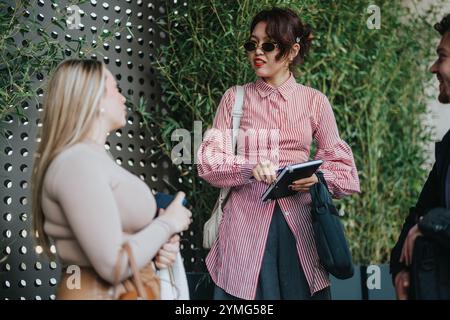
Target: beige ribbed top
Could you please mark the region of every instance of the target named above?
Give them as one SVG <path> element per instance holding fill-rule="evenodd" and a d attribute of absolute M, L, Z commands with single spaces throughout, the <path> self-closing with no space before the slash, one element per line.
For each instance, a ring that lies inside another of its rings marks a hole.
<path fill-rule="evenodd" d="M 114 283 L 114 268 L 121 245 L 127 239 L 130 243 L 138 265 L 142 267 L 150 261 L 161 247 L 173 234 L 174 227 L 170 218 L 162 216 L 154 219 L 156 212 L 155 200 L 148 186 L 137 177 L 115 163 L 111 157 L 102 146 L 87 142 L 83 142 L 67 148 L 52 161 L 45 176 L 42 197 L 42 205 L 45 217 L 44 230 L 55 242 L 57 253 L 63 265 L 92 266 L 100 276 L 110 283 Z M 122 279 L 129 275 L 123 258 L 122 265 Z"/>

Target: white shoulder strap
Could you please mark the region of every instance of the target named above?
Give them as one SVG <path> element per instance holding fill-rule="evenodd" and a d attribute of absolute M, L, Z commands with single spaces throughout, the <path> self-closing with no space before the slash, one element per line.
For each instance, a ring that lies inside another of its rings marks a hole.
<path fill-rule="evenodd" d="M 242 86 L 237 86 L 236 89 L 237 89 L 235 99 L 235 101 L 232 112 L 232 141 L 233 153 L 236 153 L 236 150 L 237 138 L 240 126 L 240 122 L 243 115 L 243 109 L 244 91 L 244 87 Z"/>

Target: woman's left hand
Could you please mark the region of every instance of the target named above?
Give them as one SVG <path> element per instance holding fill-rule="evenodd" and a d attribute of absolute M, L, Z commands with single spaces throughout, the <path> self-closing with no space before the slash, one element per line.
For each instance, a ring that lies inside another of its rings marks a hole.
<path fill-rule="evenodd" d="M 294 181 L 290 187 L 292 190 L 300 192 L 309 192 L 309 188 L 313 185 L 317 183 L 318 183 L 318 179 L 316 175 L 314 174 L 310 177 L 301 179 Z"/>
<path fill-rule="evenodd" d="M 159 250 L 155 258 L 155 264 L 158 269 L 164 269 L 169 267 L 172 266 L 175 261 L 177 253 L 180 251 L 180 239 L 179 235 L 174 235 L 168 242 L 164 244 L 162 248 Z"/>

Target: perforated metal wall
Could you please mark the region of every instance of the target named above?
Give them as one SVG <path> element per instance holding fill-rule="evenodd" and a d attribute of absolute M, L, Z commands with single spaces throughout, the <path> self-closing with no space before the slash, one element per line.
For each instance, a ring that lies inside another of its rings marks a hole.
<path fill-rule="evenodd" d="M 6 118 L 7 140 L 0 140 L 0 182 L 1 200 L 0 204 L 1 220 L 0 226 L 2 243 L 7 245 L 3 253 L 8 255 L 7 260 L 0 267 L 0 299 L 54 299 L 60 270 L 57 262 L 48 260 L 35 250 L 31 233 L 31 202 L 30 182 L 33 156 L 36 144 L 35 137 L 42 109 L 42 89 L 36 92 L 39 103 L 28 101 L 25 105 L 26 120 L 13 116 Z M 127 21 L 133 35 L 126 31 L 115 33 L 112 40 L 100 46 L 99 55 L 92 57 L 104 61 L 109 69 L 116 78 L 123 93 L 136 104 L 142 95 L 148 102 L 148 113 L 160 100 L 160 92 L 151 63 L 155 58 L 155 49 L 165 39 L 165 34 L 159 31 L 156 21 L 165 9 L 165 1 L 119 0 L 98 1 L 91 0 L 79 5 L 81 21 L 80 29 L 68 29 L 63 32 L 55 26 L 50 35 L 62 43 L 87 34 L 87 41 L 92 41 L 96 35 L 105 29 L 112 30 L 115 19 L 122 19 L 122 26 Z M 169 159 L 158 156 L 155 143 L 156 127 L 154 123 L 150 123 L 151 132 L 140 126 L 139 117 L 130 110 L 126 127 L 109 136 L 107 146 L 118 164 L 145 180 L 154 192 L 158 191 L 174 193 L 166 187 L 163 179 L 170 181 L 175 187 L 179 186 L 178 179 Z M 35 17 L 45 24 L 50 22 L 55 13 L 56 6 L 49 0 L 38 0 L 29 17 Z M 193 230 L 183 234 L 182 248 L 187 272 L 194 261 L 193 247 L 190 240 L 194 235 Z M 66 7 L 69 1 L 57 1 L 59 7 Z M 27 36 L 31 39 L 39 35 L 35 33 Z M 46 80 L 42 77 L 38 77 L 36 83 Z"/>

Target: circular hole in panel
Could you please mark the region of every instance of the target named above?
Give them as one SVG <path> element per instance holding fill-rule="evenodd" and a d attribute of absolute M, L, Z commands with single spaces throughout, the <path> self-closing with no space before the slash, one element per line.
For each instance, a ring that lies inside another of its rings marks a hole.
<path fill-rule="evenodd" d="M 27 157 L 28 155 L 29 154 L 27 149 L 23 148 L 22 148 L 20 152 L 22 153 L 20 154 L 24 157 Z"/>
<path fill-rule="evenodd" d="M 4 181 L 4 186 L 9 189 L 10 188 L 12 187 L 12 181 L 8 179 Z"/>
<path fill-rule="evenodd" d="M 8 196 L 4 197 L 4 203 L 7 205 L 11 205 L 12 201 L 12 197 Z"/>
<path fill-rule="evenodd" d="M 10 115 L 6 115 L 4 119 L 4 122 L 8 123 L 12 123 L 13 121 L 13 117 Z M 23 106 L 22 107 L 25 109 Z"/>
<path fill-rule="evenodd" d="M 25 238 L 26 238 L 28 234 L 26 229 L 23 229 L 19 232 L 20 236 L 20 237 Z"/>
<path fill-rule="evenodd" d="M 11 230 L 8 229 L 3 232 L 3 236 L 6 238 L 10 238 L 12 235 L 12 234 Z"/>
<path fill-rule="evenodd" d="M 36 255 L 37 254 L 39 255 L 43 253 L 43 248 L 39 245 L 38 244 L 35 248 Z"/>
<path fill-rule="evenodd" d="M 13 139 L 13 134 L 10 130 L 6 130 L 4 133 L 6 138 L 7 139 L 9 140 Z"/>
<path fill-rule="evenodd" d="M 24 124 L 24 126 L 28 125 L 29 121 L 29 120 L 26 116 L 22 116 L 21 115 L 20 120 L 23 126 Z"/>
<path fill-rule="evenodd" d="M 20 199 L 20 203 L 23 205 L 27 205 L 28 203 L 28 201 L 26 197 L 21 197 Z"/>

